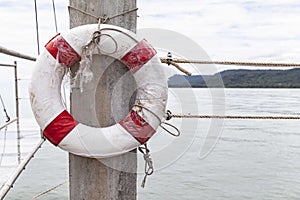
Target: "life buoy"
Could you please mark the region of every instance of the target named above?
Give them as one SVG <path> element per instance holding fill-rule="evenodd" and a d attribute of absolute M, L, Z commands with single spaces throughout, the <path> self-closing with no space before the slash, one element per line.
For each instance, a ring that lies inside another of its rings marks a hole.
<path fill-rule="evenodd" d="M 82 48 L 92 40 L 93 35 L 98 29 L 98 24 L 91 24 L 73 28 L 64 34 L 55 36 L 45 46 L 45 48 L 36 61 L 36 66 L 33 73 L 29 89 L 30 101 L 34 115 L 45 137 L 53 144 L 67 151 L 81 156 L 98 158 L 115 156 L 129 151 L 139 146 L 147 141 L 156 131 L 164 117 L 167 98 L 167 81 L 165 77 L 162 73 L 161 63 L 154 48 L 144 39 L 139 37 L 132 32 L 122 28 L 110 25 L 102 25 L 100 30 L 101 34 L 110 36 L 107 40 L 101 41 L 100 48 L 103 52 L 111 52 L 109 55 L 125 64 L 132 73 L 138 87 L 135 104 L 126 117 L 119 122 L 109 127 L 91 127 L 76 121 L 63 105 L 61 95 L 61 85 L 64 74 L 63 70 L 57 70 L 55 66 L 57 62 L 66 67 L 70 67 L 81 59 Z M 112 48 L 117 48 L 114 52 L 111 51 Z"/>

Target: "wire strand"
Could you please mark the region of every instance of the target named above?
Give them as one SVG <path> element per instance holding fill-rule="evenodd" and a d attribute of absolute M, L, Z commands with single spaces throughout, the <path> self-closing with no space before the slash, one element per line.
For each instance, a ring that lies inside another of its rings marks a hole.
<path fill-rule="evenodd" d="M 0 168 L 2 165 L 3 157 L 5 153 L 6 149 L 6 145 L 7 131 L 7 127 L 6 125 L 4 132 L 3 142 L 3 146 L 2 153 L 0 159 Z"/>
<path fill-rule="evenodd" d="M 52 0 L 52 4 L 54 17 L 55 27 L 56 33 L 58 33 L 57 19 L 56 13 L 55 4 L 54 0 Z"/>
<path fill-rule="evenodd" d="M 48 193 L 60 187 L 68 182 L 68 180 L 67 180 L 63 182 L 45 191 L 40 193 L 40 194 L 37 195 L 32 198 L 32 200 L 38 199 L 40 197 L 47 194 Z"/>
<path fill-rule="evenodd" d="M 3 100 L 1 94 L 0 95 L 0 99 L 2 104 L 3 110 L 7 119 L 6 122 L 9 122 L 10 120 L 10 118 L 8 114 Z"/>
<path fill-rule="evenodd" d="M 36 28 L 36 32 L 37 46 L 38 56 L 40 53 L 40 45 L 39 42 L 40 44 L 39 39 L 39 34 L 38 21 L 37 8 L 37 4 L 36 0 L 34 0 L 35 12 L 35 16 Z"/>

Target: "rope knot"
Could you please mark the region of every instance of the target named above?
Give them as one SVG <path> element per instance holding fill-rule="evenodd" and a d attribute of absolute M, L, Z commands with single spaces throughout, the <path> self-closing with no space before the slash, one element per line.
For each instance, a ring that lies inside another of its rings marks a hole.
<path fill-rule="evenodd" d="M 95 44 L 99 44 L 100 42 L 101 32 L 99 29 L 97 32 L 96 30 L 93 34 L 93 36 L 92 40 Z"/>
<path fill-rule="evenodd" d="M 172 119 L 172 112 L 169 110 L 167 110 L 166 115 L 166 119 L 167 121 L 171 119 Z"/>
<path fill-rule="evenodd" d="M 99 18 L 100 23 L 103 24 L 107 23 L 110 19 L 110 17 L 106 16 L 105 14 L 104 16 Z"/>
<path fill-rule="evenodd" d="M 166 62 L 167 65 L 169 66 L 173 60 L 171 52 L 168 52 Z"/>
<path fill-rule="evenodd" d="M 143 155 L 143 156 L 145 163 L 145 167 L 144 171 L 145 175 L 142 182 L 141 187 L 144 188 L 145 186 L 146 181 L 147 177 L 148 176 L 153 174 L 154 170 L 153 164 L 152 160 L 150 156 L 150 150 L 148 148 L 146 143 L 145 143 L 143 148 L 142 146 L 138 148 L 139 150 Z"/>
<path fill-rule="evenodd" d="M 144 155 L 144 159 L 146 163 L 145 169 L 145 173 L 146 175 L 150 175 L 153 174 L 154 170 L 152 159 L 150 156 L 149 152 L 145 154 Z M 148 164 L 148 169 L 147 167 Z"/>

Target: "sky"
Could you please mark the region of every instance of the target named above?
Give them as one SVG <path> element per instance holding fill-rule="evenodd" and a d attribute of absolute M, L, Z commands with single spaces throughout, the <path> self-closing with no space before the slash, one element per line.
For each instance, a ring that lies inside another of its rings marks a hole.
<path fill-rule="evenodd" d="M 170 30 L 184 35 L 192 40 L 200 46 L 212 60 L 249 61 L 270 62 L 300 62 L 299 54 L 300 52 L 300 0 L 294 0 L 187 0 L 183 1 L 173 0 L 137 0 L 139 18 L 137 28 L 161 28 Z M 4 0 L 0 0 L 0 24 L 1 28 L 0 37 L 0 46 L 15 50 L 36 57 L 37 51 L 34 6 L 34 1 Z M 37 0 L 40 41 L 40 45 L 43 46 L 51 38 L 56 34 L 52 6 L 52 0 Z M 13 73 L 12 69 L 6 68 L 0 68 L 0 92 L 5 102 L 10 105 L 14 101 L 13 80 Z M 58 26 L 58 31 L 61 32 L 67 31 L 69 27 L 68 12 L 67 6 L 69 1 L 63 0 L 55 0 Z M 19 67 L 18 74 L 21 79 L 30 77 L 33 67 L 33 62 L 23 60 L 0 54 L 0 63 L 12 63 L 16 59 Z M 20 80 L 20 98 L 28 98 L 27 89 L 28 80 Z M 21 104 L 28 105 L 28 100 L 24 99 Z M 225 67 L 217 66 L 218 71 L 222 71 Z M 171 41 L 176 44 L 179 41 Z"/>

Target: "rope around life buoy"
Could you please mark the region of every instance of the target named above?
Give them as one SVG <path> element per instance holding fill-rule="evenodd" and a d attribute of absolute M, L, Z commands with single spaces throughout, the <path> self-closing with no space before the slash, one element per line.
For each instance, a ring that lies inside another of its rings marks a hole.
<path fill-rule="evenodd" d="M 99 21 L 101 21 L 101 23 L 105 23 L 112 19 L 122 16 L 124 16 L 126 14 L 130 14 L 128 13 L 134 12 L 138 10 L 138 8 L 134 8 L 123 12 L 109 17 L 107 16 L 100 17 L 87 12 L 83 10 L 76 7 L 74 7 L 70 5 L 68 7 L 69 11 L 70 9 L 77 10 L 75 11 L 81 12 L 81 13 L 94 18 L 98 20 Z"/>
<path fill-rule="evenodd" d="M 171 135 L 176 137 L 180 136 L 181 133 L 179 129 L 173 125 L 169 123 L 161 121 L 159 117 L 150 109 L 140 104 L 134 104 L 134 106 L 142 108 L 146 110 L 152 114 L 154 116 L 160 121 L 160 125 L 159 126 L 164 130 Z M 164 126 L 162 124 L 166 125 L 174 129 L 177 133 L 174 133 L 169 130 Z M 172 113 L 168 110 L 166 114 L 170 114 Z M 166 120 L 169 120 L 167 117 Z"/>

